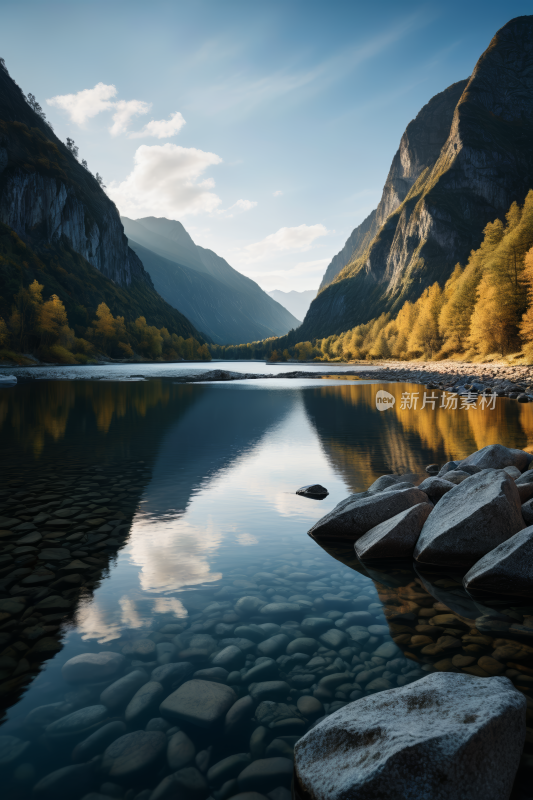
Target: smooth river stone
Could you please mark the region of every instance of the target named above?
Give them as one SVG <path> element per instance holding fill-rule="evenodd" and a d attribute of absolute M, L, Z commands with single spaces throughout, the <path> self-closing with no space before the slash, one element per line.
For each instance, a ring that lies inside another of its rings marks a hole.
<path fill-rule="evenodd" d="M 301 607 L 297 604 L 293 603 L 276 602 L 274 603 L 270 603 L 262 607 L 260 611 L 260 616 L 269 617 L 289 617 L 297 614 L 301 611 Z"/>
<path fill-rule="evenodd" d="M 250 685 L 250 695 L 255 702 L 282 700 L 286 698 L 291 690 L 289 684 L 284 681 L 266 681 Z"/>
<path fill-rule="evenodd" d="M 163 698 L 164 694 L 164 690 L 162 685 L 155 681 L 149 681 L 142 686 L 135 694 L 130 701 L 125 711 L 125 721 L 129 724 L 135 724 L 139 719 L 147 716 L 153 710 L 155 710 Z"/>
<path fill-rule="evenodd" d="M 237 627 L 234 632 L 236 637 L 244 638 L 252 641 L 258 643 L 262 641 L 266 638 L 266 634 L 259 625 L 243 625 Z"/>
<path fill-rule="evenodd" d="M 228 780 L 237 776 L 251 761 L 251 757 L 249 753 L 237 753 L 229 756 L 214 764 L 207 772 L 207 779 L 210 785 L 219 787 Z"/>
<path fill-rule="evenodd" d="M 84 762 L 101 753 L 114 741 L 128 732 L 128 729 L 124 722 L 118 721 L 112 721 L 97 730 L 77 745 L 72 752 L 72 761 L 77 762 Z"/>
<path fill-rule="evenodd" d="M 100 702 L 112 711 L 120 708 L 126 706 L 133 696 L 148 680 L 146 673 L 140 670 L 134 670 L 107 687 L 100 695 Z"/>
<path fill-rule="evenodd" d="M 303 633 L 309 636 L 315 637 L 335 626 L 333 620 L 319 617 L 321 618 L 307 618 L 303 620 L 300 626 Z"/>
<path fill-rule="evenodd" d="M 256 615 L 265 604 L 265 602 L 254 596 L 246 596 L 240 598 L 235 605 L 235 610 L 237 614 L 244 617 Z"/>
<path fill-rule="evenodd" d="M 152 639 L 141 639 L 132 642 L 128 642 L 122 649 L 123 655 L 131 656 L 134 658 L 150 661 L 156 652 L 156 645 Z"/>
<path fill-rule="evenodd" d="M 289 643 L 289 637 L 285 634 L 277 634 L 262 642 L 257 645 L 257 651 L 259 655 L 268 657 L 275 658 L 285 652 L 286 648 Z"/>
<path fill-rule="evenodd" d="M 286 649 L 286 653 L 290 655 L 294 653 L 303 653 L 311 655 L 318 649 L 319 645 L 315 638 L 297 638 L 289 643 Z"/>
<path fill-rule="evenodd" d="M 191 677 L 195 669 L 192 663 L 188 662 L 179 662 L 159 666 L 154 669 L 151 674 L 151 679 L 160 683 L 166 688 L 173 686 L 177 687 L 178 684 L 182 683 L 186 680 Z"/>
<path fill-rule="evenodd" d="M 188 722 L 199 727 L 205 728 L 220 722 L 237 699 L 236 693 L 228 686 L 208 681 L 198 680 L 190 680 L 183 684 L 160 704 L 160 712 L 162 716 L 172 722 Z"/>
<path fill-rule="evenodd" d="M 229 671 L 240 668 L 244 664 L 245 658 L 244 652 L 238 647 L 234 645 L 230 645 L 225 648 L 211 657 L 211 664 L 215 667 L 221 667 Z"/>
<path fill-rule="evenodd" d="M 325 646 L 335 649 L 339 648 L 348 642 L 348 637 L 343 631 L 333 628 L 320 635 L 319 638 L 320 642 Z"/>
<path fill-rule="evenodd" d="M 136 731 L 122 736 L 110 745 L 104 752 L 102 763 L 102 769 L 112 778 L 128 781 L 148 769 L 153 769 L 162 758 L 167 745 L 167 737 L 162 731 Z"/>
<path fill-rule="evenodd" d="M 42 800 L 55 800 L 58 798 L 69 798 L 69 800 L 76 800 L 86 793 L 89 788 L 94 784 L 94 780 L 93 764 L 80 764 L 67 766 L 48 774 L 39 781 L 33 788 L 33 796 Z"/>
<path fill-rule="evenodd" d="M 0 736 L 0 766 L 6 766 L 13 763 L 22 756 L 25 751 L 29 747 L 30 743 L 13 736 L 5 735 L 7 736 Z"/>
<path fill-rule="evenodd" d="M 292 779 L 293 769 L 293 764 L 291 760 L 283 757 L 274 757 L 276 758 L 259 759 L 254 761 L 241 772 L 238 777 L 238 782 L 239 788 L 242 792 L 249 791 L 257 791 L 268 792 L 279 786 L 289 787 Z"/>
<path fill-rule="evenodd" d="M 167 762 L 169 767 L 172 771 L 176 771 L 184 767 L 195 759 L 196 749 L 194 744 L 188 736 L 183 731 L 179 731 L 171 736 L 168 742 L 167 751 Z"/>
<path fill-rule="evenodd" d="M 229 671 L 221 667 L 213 667 L 197 671 L 192 675 L 193 679 L 212 681 L 225 684 L 227 682 Z"/>
<path fill-rule="evenodd" d="M 224 730 L 225 734 L 231 734 L 244 722 L 248 720 L 252 715 L 254 708 L 254 704 L 252 699 L 248 694 L 236 701 L 228 711 L 225 718 Z"/>
<path fill-rule="evenodd" d="M 94 705 L 80 709 L 57 720 L 48 725 L 45 730 L 46 734 L 54 737 L 65 736 L 78 733 L 104 721 L 108 715 L 108 709 L 103 705 Z"/>
<path fill-rule="evenodd" d="M 183 800 L 202 800 L 209 794 L 209 788 L 206 779 L 196 767 L 186 767 L 163 779 L 150 796 L 150 800 L 175 800 L 178 798 L 183 798 Z"/>
<path fill-rule="evenodd" d="M 242 676 L 242 681 L 247 684 L 254 682 L 264 681 L 270 679 L 277 678 L 279 674 L 279 666 L 276 661 L 270 658 L 265 658 L 265 660 L 258 664 L 257 663 Z"/>
<path fill-rule="evenodd" d="M 50 562 L 60 561 L 65 560 L 70 558 L 70 551 L 65 548 L 43 548 L 39 553 L 38 558 L 43 561 Z"/>
<path fill-rule="evenodd" d="M 121 670 L 126 660 L 123 655 L 111 652 L 101 652 L 99 653 L 91 653 L 81 654 L 74 657 L 65 663 L 62 669 L 62 676 L 66 681 L 71 683 L 100 681 L 115 675 Z"/>

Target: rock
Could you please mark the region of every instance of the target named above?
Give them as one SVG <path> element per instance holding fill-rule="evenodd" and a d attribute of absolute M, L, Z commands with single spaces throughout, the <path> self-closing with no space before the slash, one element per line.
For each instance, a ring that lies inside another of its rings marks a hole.
<path fill-rule="evenodd" d="M 308 532 L 310 536 L 316 539 L 348 539 L 355 542 L 359 538 L 373 528 L 410 507 L 428 501 L 427 495 L 415 488 L 408 488 L 397 491 L 390 491 L 380 492 L 363 497 L 352 496 L 338 504 L 334 509 L 315 524 Z"/>
<path fill-rule="evenodd" d="M 213 682 L 198 680 L 190 680 L 183 684 L 160 704 L 160 712 L 162 716 L 172 722 L 187 722 L 202 728 L 209 727 L 221 721 L 237 699 L 236 693 L 228 686 Z"/>
<path fill-rule="evenodd" d="M 333 620 L 325 618 L 306 618 L 301 622 L 300 628 L 305 635 L 313 637 L 317 636 L 334 626 Z"/>
<path fill-rule="evenodd" d="M 266 793 L 279 786 L 289 787 L 292 779 L 293 765 L 291 759 L 280 757 L 260 759 L 254 761 L 241 772 L 238 777 L 238 782 L 239 788 L 242 792 L 249 791 L 262 791 Z"/>
<path fill-rule="evenodd" d="M 460 462 L 450 461 L 443 465 L 439 471 L 437 477 L 441 477 L 445 476 L 448 472 L 455 470 Z"/>
<path fill-rule="evenodd" d="M 249 748 L 253 759 L 263 758 L 265 754 L 267 745 L 270 739 L 270 734 L 268 729 L 265 726 L 261 725 L 253 730 L 250 739 Z"/>
<path fill-rule="evenodd" d="M 45 729 L 47 736 L 56 737 L 66 737 L 74 735 L 91 728 L 96 725 L 100 724 L 108 717 L 108 709 L 103 705 L 94 705 L 80 709 L 57 720 L 49 724 Z"/>
<path fill-rule="evenodd" d="M 355 542 L 355 552 L 362 561 L 390 558 L 411 558 L 420 533 L 425 522 L 434 507 L 432 503 L 421 503 L 400 513 L 370 530 Z"/>
<path fill-rule="evenodd" d="M 385 490 L 395 486 L 399 483 L 402 482 L 402 478 L 400 476 L 392 475 L 382 475 L 375 481 L 370 485 L 367 491 L 368 493 L 372 493 L 381 492 Z"/>
<path fill-rule="evenodd" d="M 45 636 L 37 641 L 33 646 L 26 654 L 27 658 L 31 661 L 46 659 L 63 649 L 61 643 L 56 639 L 52 637 L 47 637 Z"/>
<path fill-rule="evenodd" d="M 296 638 L 287 645 L 286 652 L 289 655 L 296 653 L 305 653 L 311 655 L 318 649 L 319 645 L 315 638 Z"/>
<path fill-rule="evenodd" d="M 228 670 L 221 667 L 214 667 L 196 671 L 193 675 L 193 679 L 213 681 L 219 683 L 226 683 L 229 675 Z"/>
<path fill-rule="evenodd" d="M 170 737 L 167 748 L 167 761 L 169 768 L 173 771 L 177 771 L 193 761 L 196 754 L 196 749 L 194 744 L 188 736 L 183 731 L 179 731 Z"/>
<path fill-rule="evenodd" d="M 207 772 L 207 779 L 210 785 L 217 787 L 222 785 L 226 781 L 239 775 L 248 764 L 252 761 L 249 753 L 236 753 L 225 758 L 213 765 Z"/>
<path fill-rule="evenodd" d="M 251 685 L 249 689 L 252 700 L 257 703 L 268 700 L 274 701 L 286 698 L 290 691 L 290 686 L 284 681 L 266 681 L 257 683 Z"/>
<path fill-rule="evenodd" d="M 323 704 L 316 698 L 308 695 L 298 698 L 297 707 L 300 713 L 308 720 L 312 721 L 321 717 L 325 713 Z"/>
<path fill-rule="evenodd" d="M 206 780 L 199 770 L 194 767 L 186 767 L 163 779 L 150 796 L 150 800 L 176 800 L 176 798 L 183 798 L 183 800 L 203 800 L 209 793 L 209 788 Z"/>
<path fill-rule="evenodd" d="M 254 707 L 254 703 L 250 695 L 246 695 L 236 701 L 231 707 L 227 713 L 225 718 L 224 729 L 225 734 L 231 734 L 252 716 Z"/>
<path fill-rule="evenodd" d="M 254 596 L 245 596 L 240 598 L 235 605 L 235 610 L 237 614 L 244 617 L 256 615 L 265 604 L 265 602 Z"/>
<path fill-rule="evenodd" d="M 30 745 L 30 742 L 22 740 L 16 737 L 8 735 L 0 735 L 0 766 L 6 767 L 16 762 L 24 753 Z"/>
<path fill-rule="evenodd" d="M 435 476 L 426 479 L 418 486 L 419 490 L 424 492 L 432 503 L 436 504 L 442 497 L 445 494 L 453 488 L 454 484 L 449 480 Z"/>
<path fill-rule="evenodd" d="M 289 643 L 289 637 L 285 634 L 277 634 L 262 642 L 257 645 L 257 651 L 260 656 L 264 656 L 272 658 L 275 658 L 285 652 L 286 648 Z"/>
<path fill-rule="evenodd" d="M 67 766 L 50 773 L 41 779 L 33 788 L 33 796 L 45 800 L 57 800 L 58 797 L 67 797 L 75 800 L 86 794 L 88 790 L 95 781 L 92 766 L 90 763 Z"/>
<path fill-rule="evenodd" d="M 149 681 L 142 686 L 133 696 L 125 710 L 125 722 L 131 725 L 137 723 L 140 719 L 147 718 L 158 706 L 164 696 L 164 690 L 162 685 L 155 681 Z"/>
<path fill-rule="evenodd" d="M 443 496 L 426 520 L 416 546 L 414 556 L 418 562 L 447 566 L 470 567 L 489 551 L 524 528 L 521 512 L 518 491 L 514 482 L 502 469 L 473 475 Z"/>
<path fill-rule="evenodd" d="M 513 466 L 509 466 L 503 468 L 506 473 L 509 474 L 516 482 L 516 479 L 521 477 L 521 472 L 517 467 Z"/>
<path fill-rule="evenodd" d="M 514 466 L 521 472 L 526 470 L 533 457 L 530 454 L 522 450 L 507 448 L 499 444 L 495 444 L 484 447 L 480 450 L 475 452 L 459 463 L 459 468 L 464 465 L 474 465 L 481 469 L 490 469 L 501 470 L 505 467 Z"/>
<path fill-rule="evenodd" d="M 294 618 L 294 616 L 299 614 L 301 607 L 295 603 L 275 602 L 277 603 L 269 603 L 261 608 L 260 615 L 269 618 Z"/>
<path fill-rule="evenodd" d="M 47 597 L 36 604 L 35 608 L 39 612 L 44 614 L 54 612 L 68 612 L 73 604 L 64 598 L 56 595 L 52 595 Z"/>
<path fill-rule="evenodd" d="M 211 662 L 214 667 L 221 667 L 229 672 L 231 670 L 240 668 L 244 664 L 245 658 L 245 654 L 241 649 L 234 645 L 230 645 L 225 648 L 211 657 Z"/>
<path fill-rule="evenodd" d="M 335 628 L 327 631 L 319 636 L 319 641 L 325 646 L 332 649 L 338 649 L 348 643 L 348 637 L 344 632 Z"/>
<path fill-rule="evenodd" d="M 519 484 L 516 480 L 516 484 L 520 499 L 520 502 L 523 504 L 529 500 L 533 498 L 533 483 L 525 483 Z"/>
<path fill-rule="evenodd" d="M 134 670 L 107 687 L 100 695 L 100 702 L 109 709 L 114 711 L 126 706 L 133 696 L 148 680 L 146 673 L 141 670 Z"/>
<path fill-rule="evenodd" d="M 446 480 L 454 485 L 458 485 L 468 478 L 471 474 L 469 472 L 463 471 L 459 468 L 458 468 L 447 475 Z"/>
<path fill-rule="evenodd" d="M 322 499 L 326 497 L 329 493 L 324 487 L 319 484 L 305 486 L 296 491 L 296 494 L 301 496 L 308 497 L 314 499 Z"/>
<path fill-rule="evenodd" d="M 264 795 L 257 792 L 251 791 L 253 792 L 242 792 L 231 796 L 231 800 L 272 800 Z M 290 795 L 288 799 L 290 800 Z M 282 799 L 286 800 L 286 798 Z"/>
<path fill-rule="evenodd" d="M 175 688 L 189 678 L 194 673 L 194 667 L 192 663 L 188 662 L 179 662 L 163 665 L 155 668 L 151 674 L 151 679 L 160 683 L 166 688 L 171 687 Z"/>
<path fill-rule="evenodd" d="M 101 652 L 99 653 L 87 653 L 76 656 L 67 661 L 63 666 L 62 671 L 62 675 L 65 680 L 70 683 L 102 681 L 117 674 L 124 666 L 125 660 L 123 655 L 111 652 Z"/>
<path fill-rule="evenodd" d="M 122 653 L 133 658 L 149 661 L 153 659 L 156 650 L 156 646 L 153 640 L 149 639 L 141 639 L 132 642 L 128 642 L 122 649 Z"/>
<path fill-rule="evenodd" d="M 533 499 L 532 499 L 522 504 L 521 509 L 522 516 L 528 526 L 533 524 Z"/>
<path fill-rule="evenodd" d="M 242 676 L 243 683 L 248 684 L 254 682 L 258 682 L 277 678 L 279 674 L 279 665 L 273 659 L 264 657 L 264 661 L 258 664 L 256 664 Z"/>
<path fill-rule="evenodd" d="M 426 466 L 425 470 L 428 474 L 433 475 L 437 475 L 440 469 L 438 464 L 431 464 L 427 466 Z"/>
<path fill-rule="evenodd" d="M 72 752 L 72 761 L 77 762 L 84 762 L 101 753 L 114 741 L 128 732 L 127 726 L 122 721 L 112 721 L 97 730 L 77 745 Z"/>
<path fill-rule="evenodd" d="M 521 531 L 493 549 L 476 563 L 464 577 L 463 584 L 467 590 L 480 590 L 515 596 L 533 597 L 533 525 Z"/>
<path fill-rule="evenodd" d="M 423 797 L 446 800 L 499 800 L 509 797 L 525 737 L 525 699 L 506 678 L 476 678 L 468 675 L 438 672 L 406 686 L 375 694 L 343 707 L 312 728 L 295 746 L 296 795 L 305 792 L 307 797 L 322 800 L 348 797 L 363 800 L 372 797 L 395 800 L 399 797 Z"/>
<path fill-rule="evenodd" d="M 397 645 L 392 642 L 386 642 L 381 645 L 375 650 L 374 655 L 378 657 L 388 659 L 386 660 L 392 659 L 401 654 L 401 650 Z"/>
<path fill-rule="evenodd" d="M 342 673 L 335 673 L 327 675 L 321 678 L 319 682 L 319 687 L 323 688 L 333 693 L 337 687 L 345 683 L 349 683 L 352 679 L 352 676 L 347 672 Z"/>
<path fill-rule="evenodd" d="M 62 561 L 70 558 L 70 551 L 65 548 L 43 548 L 39 553 L 38 558 L 43 561 L 50 562 Z"/>
<path fill-rule="evenodd" d="M 102 762 L 102 770 L 111 777 L 119 781 L 124 780 L 128 781 L 149 770 L 153 770 L 162 759 L 166 748 L 167 738 L 163 732 L 157 731 L 134 731 L 118 738 L 104 752 Z"/>

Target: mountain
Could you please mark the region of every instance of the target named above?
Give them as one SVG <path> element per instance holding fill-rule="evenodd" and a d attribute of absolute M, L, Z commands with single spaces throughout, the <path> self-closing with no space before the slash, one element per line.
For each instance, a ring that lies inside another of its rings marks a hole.
<path fill-rule="evenodd" d="M 283 335 L 300 324 L 298 319 L 261 289 L 257 284 L 234 269 L 222 258 L 212 251 L 196 245 L 180 222 L 161 218 L 147 217 L 136 221 L 123 216 L 122 221 L 131 246 L 150 274 L 156 288 L 166 301 L 186 315 L 196 327 L 218 344 L 238 344 Z"/>
<path fill-rule="evenodd" d="M 304 319 L 310 304 L 317 294 L 316 290 L 293 291 L 286 292 L 279 290 L 273 290 L 268 292 L 269 296 L 286 308 L 292 314 L 300 320 Z"/>
<path fill-rule="evenodd" d="M 479 60 L 470 79 L 453 85 L 432 99 L 408 126 L 393 161 L 379 207 L 352 234 L 345 247 L 328 268 L 322 290 L 312 304 L 297 336 L 299 340 L 321 337 L 347 330 L 386 311 L 396 311 L 405 300 L 416 300 L 426 288 L 436 281 L 443 285 L 457 262 L 465 264 L 471 250 L 479 247 L 485 225 L 497 218 L 502 219 L 513 200 L 522 203 L 533 181 L 533 16 L 513 19 L 499 30 Z"/>
<path fill-rule="evenodd" d="M 37 279 L 44 287 L 44 297 L 56 293 L 64 303 L 71 325 L 84 327 L 89 324 L 99 303 L 106 302 L 114 315 L 120 314 L 130 321 L 144 315 L 149 325 L 166 326 L 171 333 L 203 340 L 191 323 L 158 295 L 149 276 L 138 257 L 129 246 L 116 208 L 91 173 L 80 164 L 69 149 L 57 137 L 41 115 L 30 106 L 20 88 L 10 77 L 4 64 L 0 62 L 0 316 L 9 317 L 14 294 Z"/>

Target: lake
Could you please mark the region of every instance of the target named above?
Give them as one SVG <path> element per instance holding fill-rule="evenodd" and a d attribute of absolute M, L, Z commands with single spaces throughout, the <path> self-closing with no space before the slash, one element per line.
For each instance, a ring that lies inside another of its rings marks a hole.
<path fill-rule="evenodd" d="M 348 494 L 365 489 L 383 473 L 409 474 L 415 483 L 425 478 L 425 465 L 459 459 L 493 442 L 524 449 L 533 448 L 533 406 L 499 397 L 494 409 L 420 408 L 424 389 L 419 385 L 328 379 L 277 379 L 186 385 L 172 380 L 190 364 L 38 369 L 39 381 L 26 378 L 32 370 L 12 370 L 20 379 L 17 386 L 0 390 L 0 644 L 0 701 L 4 710 L 0 735 L 0 771 L 4 798 L 81 798 L 91 792 L 126 800 L 174 797 L 228 799 L 246 789 L 280 800 L 289 800 L 293 744 L 320 718 L 363 696 L 410 683 L 435 670 L 507 675 L 528 698 L 533 697 L 533 609 L 513 601 L 472 600 L 461 587 L 461 575 L 416 569 L 409 563 L 386 569 L 364 569 L 351 548 L 323 550 L 306 531 Z M 278 374 L 282 366 L 223 362 L 198 367 Z M 200 693 L 185 715 L 174 693 L 189 679 Z M 329 490 L 326 500 L 314 501 L 294 494 L 300 486 L 318 482 Z M 386 412 L 376 410 L 376 390 L 390 391 L 397 402 Z M 418 409 L 401 408 L 404 393 L 419 393 Z M 208 703 L 197 686 L 205 679 L 216 686 Z M 528 726 L 533 724 L 533 700 L 529 699 Z"/>

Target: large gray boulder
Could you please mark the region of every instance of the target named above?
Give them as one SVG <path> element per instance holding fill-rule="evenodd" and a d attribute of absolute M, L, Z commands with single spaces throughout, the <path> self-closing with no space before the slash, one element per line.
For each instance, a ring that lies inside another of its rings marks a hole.
<path fill-rule="evenodd" d="M 473 465 L 483 469 L 489 468 L 499 470 L 509 466 L 515 466 L 522 472 L 526 470 L 533 456 L 523 450 L 507 448 L 499 444 L 489 445 L 474 453 L 459 463 L 459 470 L 464 465 Z"/>
<path fill-rule="evenodd" d="M 369 798 L 427 800 L 507 800 L 519 763 L 526 732 L 526 699 L 506 677 L 479 678 L 463 674 L 437 672 L 404 687 L 383 691 L 344 706 L 311 729 L 295 746 L 296 796 L 304 795 L 312 800 L 365 800 Z"/>
<path fill-rule="evenodd" d="M 373 528 L 356 541 L 354 546 L 356 554 L 361 561 L 391 558 L 411 558 L 423 525 L 434 507 L 432 503 L 420 503 L 405 510 L 388 520 Z"/>
<path fill-rule="evenodd" d="M 454 484 L 450 481 L 444 478 L 440 478 L 437 476 L 431 477 L 424 480 L 417 488 L 427 494 L 430 501 L 435 504 L 448 492 L 453 488 Z"/>
<path fill-rule="evenodd" d="M 365 496 L 354 495 L 338 504 L 333 510 L 318 521 L 308 532 L 311 537 L 318 539 L 349 539 L 354 542 L 370 530 L 378 525 L 403 511 L 416 505 L 428 501 L 427 495 L 416 488 L 406 488 L 398 491 L 384 491 L 370 494 L 360 493 Z"/>
<path fill-rule="evenodd" d="M 467 590 L 480 590 L 526 597 L 533 597 L 533 526 L 529 526 L 495 548 L 477 562 L 464 577 L 463 584 Z"/>
<path fill-rule="evenodd" d="M 414 556 L 418 562 L 446 566 L 470 567 L 491 550 L 524 528 L 518 491 L 514 481 L 502 469 L 474 474 L 444 495 L 426 520 L 416 546 Z"/>

